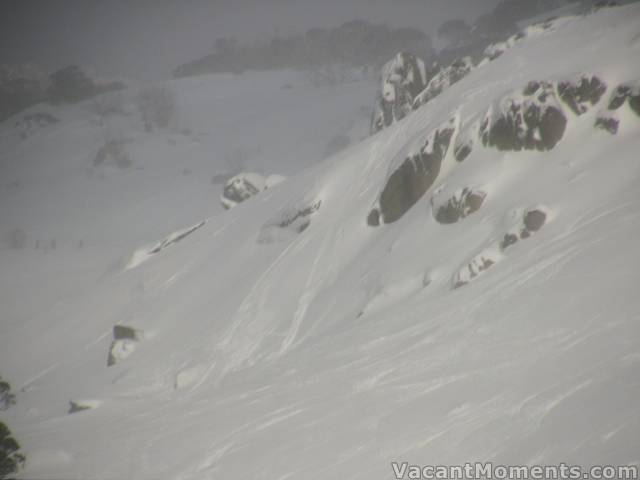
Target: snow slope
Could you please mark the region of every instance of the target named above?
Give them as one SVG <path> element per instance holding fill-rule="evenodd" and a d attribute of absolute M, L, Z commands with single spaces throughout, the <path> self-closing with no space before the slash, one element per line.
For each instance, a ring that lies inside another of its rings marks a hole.
<path fill-rule="evenodd" d="M 640 464 L 640 299 L 637 295 L 640 223 L 640 120 L 627 103 L 617 112 L 621 127 L 615 135 L 593 127 L 618 85 L 640 81 L 640 4 L 561 20 L 561 26 L 515 44 L 497 59 L 478 68 L 402 121 L 223 213 L 195 189 L 173 208 L 171 188 L 150 198 L 168 209 L 156 212 L 145 204 L 109 214 L 108 235 L 131 249 L 107 269 L 99 270 L 103 259 L 115 253 L 107 242 L 79 255 L 63 257 L 77 267 L 52 263 L 38 289 L 26 289 L 40 256 L 3 252 L 0 366 L 19 394 L 6 419 L 27 453 L 27 478 L 241 478 L 264 479 L 393 478 L 390 462 L 453 464 L 485 460 L 503 464 Z M 501 151 L 480 141 L 481 123 L 510 101 L 523 101 L 522 91 L 531 81 L 560 82 L 594 74 L 608 86 L 604 97 L 580 116 L 559 102 L 568 122 L 561 140 L 550 150 Z M 460 163 L 448 148 L 433 186 L 396 221 L 372 228 L 366 221 L 393 173 L 443 126 L 453 126 L 452 144 L 473 138 L 472 152 Z M 479 210 L 449 225 L 435 220 L 437 206 L 468 187 L 486 194 Z M 2 169 L 18 169 L 46 184 L 47 159 L 15 148 L 2 155 Z M 505 234 L 521 234 L 527 211 L 545 212 L 544 226 L 502 249 Z M 42 134 L 47 150 L 79 148 L 85 125 L 64 121 L 70 133 L 63 145 Z M 77 215 L 65 221 L 52 214 L 67 229 L 80 228 L 86 218 Z M 69 275 L 78 275 L 75 291 L 58 295 Z M 130 338 L 114 338 L 113 325 L 131 326 Z M 152 169 L 154 186 L 168 181 L 162 166 Z M 3 221 L 18 201 L 18 195 L 2 202 Z M 99 216 L 102 210 L 88 200 L 78 209 Z M 292 173 L 275 159 L 266 173 Z M 67 415 L 71 399 L 91 408 Z M 282 141 L 280 148 L 299 156 L 299 146 Z M 107 356 L 115 344 L 118 362 L 107 368 Z M 53 209 L 62 201 L 53 197 L 39 200 Z M 235 135 L 251 137 L 249 129 L 239 126 Z M 144 247 L 144 261 L 130 261 Z M 361 93 L 357 84 L 343 99 Z M 87 197 L 99 187 L 85 185 Z M 221 87 L 220 99 L 232 96 Z"/>

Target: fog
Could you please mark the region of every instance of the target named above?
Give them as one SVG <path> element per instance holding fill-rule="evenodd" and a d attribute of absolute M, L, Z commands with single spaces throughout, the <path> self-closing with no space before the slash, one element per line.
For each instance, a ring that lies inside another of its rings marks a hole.
<path fill-rule="evenodd" d="M 301 33 L 312 27 L 335 27 L 349 20 L 360 19 L 395 27 L 416 27 L 430 35 L 438 48 L 437 27 L 448 19 L 459 18 L 470 21 L 494 7 L 499 0 L 244 0 L 134 1 L 114 0 L 101 2 L 72 0 L 51 2 L 13 0 L 1 2 L 0 11 L 0 65 L 32 62 L 50 71 L 68 64 L 78 64 L 98 75 L 109 77 L 129 77 L 147 80 L 170 77 L 170 71 L 178 65 L 211 52 L 216 38 L 233 36 L 241 43 L 257 42 L 278 35 Z"/>

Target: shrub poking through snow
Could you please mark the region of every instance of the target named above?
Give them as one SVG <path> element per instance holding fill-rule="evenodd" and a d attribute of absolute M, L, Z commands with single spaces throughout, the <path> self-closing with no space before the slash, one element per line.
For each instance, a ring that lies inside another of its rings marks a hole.
<path fill-rule="evenodd" d="M 12 478 L 14 474 L 18 472 L 20 468 L 24 466 L 26 459 L 24 455 L 20 451 L 20 444 L 16 441 L 8 427 L 2 422 L 0 422 L 0 479 L 7 479 Z"/>
<path fill-rule="evenodd" d="M 11 391 L 10 385 L 7 381 L 3 380 L 0 375 L 0 410 L 6 410 L 15 404 L 15 395 Z"/>

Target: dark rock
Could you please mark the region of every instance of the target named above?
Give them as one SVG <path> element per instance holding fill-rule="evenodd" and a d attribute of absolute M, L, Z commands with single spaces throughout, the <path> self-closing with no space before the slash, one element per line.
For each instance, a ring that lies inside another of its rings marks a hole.
<path fill-rule="evenodd" d="M 510 233 L 508 233 L 504 235 L 503 239 L 500 244 L 500 248 L 503 250 L 514 244 L 518 242 L 518 236 L 514 234 Z"/>
<path fill-rule="evenodd" d="M 205 225 L 206 221 L 203 221 L 199 223 L 181 231 L 175 233 L 167 237 L 160 242 L 155 246 L 149 250 L 148 254 L 156 254 L 167 247 L 175 244 L 182 240 L 186 237 L 191 234 Z M 114 329 L 114 337 L 115 335 L 115 329 L 120 327 L 116 326 Z M 127 326 L 122 328 L 128 328 Z"/>
<path fill-rule="evenodd" d="M 367 224 L 370 226 L 376 227 L 380 225 L 380 214 L 379 209 L 375 208 L 370 211 L 370 212 L 367 218 Z"/>
<path fill-rule="evenodd" d="M 472 148 L 470 144 L 463 144 L 459 145 L 456 145 L 454 149 L 454 155 L 456 159 L 456 161 L 461 162 L 465 160 L 470 154 L 472 152 Z"/>
<path fill-rule="evenodd" d="M 619 120 L 611 117 L 600 116 L 596 119 L 595 123 L 595 127 L 606 131 L 610 133 L 615 135 L 617 133 L 619 126 Z"/>
<path fill-rule="evenodd" d="M 134 328 L 122 325 L 115 325 L 113 328 L 113 340 L 125 339 L 129 339 L 138 340 L 136 332 Z"/>
<path fill-rule="evenodd" d="M 617 110 L 621 107 L 628 101 L 629 106 L 636 115 L 640 116 L 640 87 L 634 87 L 627 85 L 621 85 L 616 88 L 611 97 L 608 107 L 609 110 Z"/>
<path fill-rule="evenodd" d="M 134 328 L 122 325 L 115 325 L 113 329 L 113 340 L 110 346 L 108 355 L 107 366 L 111 366 L 115 364 L 120 360 L 126 358 L 134 349 L 136 344 L 139 339 L 138 331 Z"/>
<path fill-rule="evenodd" d="M 545 212 L 536 209 L 528 211 L 524 216 L 523 220 L 526 230 L 533 232 L 537 231 L 545 224 L 547 216 Z"/>
<path fill-rule="evenodd" d="M 620 108 L 624 104 L 628 97 L 631 93 L 631 88 L 626 85 L 619 85 L 614 91 L 611 97 L 608 107 L 609 110 L 616 110 Z"/>
<path fill-rule="evenodd" d="M 479 210 L 483 202 L 486 197 L 486 193 L 481 191 L 474 191 L 468 188 L 464 188 L 460 195 L 456 195 L 449 199 L 445 205 L 441 206 L 436 210 L 435 217 L 436 221 L 443 224 L 452 224 Z"/>
<path fill-rule="evenodd" d="M 380 196 L 379 203 L 379 210 L 384 224 L 393 223 L 404 215 L 427 191 L 433 185 L 440 171 L 441 163 L 447 153 L 454 131 L 453 127 L 434 131 L 431 142 L 427 141 L 420 153 L 407 158 L 390 176 Z"/>
<path fill-rule="evenodd" d="M 267 222 L 261 229 L 258 239 L 258 243 L 271 243 L 275 241 L 285 239 L 303 232 L 311 225 L 311 217 L 320 209 L 321 201 L 319 200 L 303 208 L 294 208 L 286 209 L 281 212 L 273 219 Z"/>
<path fill-rule="evenodd" d="M 571 109 L 577 115 L 581 115 L 589 110 L 589 105 L 594 106 L 598 103 L 606 91 L 607 88 L 605 83 L 595 76 L 587 77 L 582 76 L 577 83 L 567 82 L 560 82 L 558 85 L 558 92 L 560 97 Z"/>
<path fill-rule="evenodd" d="M 91 409 L 92 407 L 78 403 L 74 401 L 70 401 L 69 403 L 69 407 L 68 414 L 72 414 L 83 411 Z"/>

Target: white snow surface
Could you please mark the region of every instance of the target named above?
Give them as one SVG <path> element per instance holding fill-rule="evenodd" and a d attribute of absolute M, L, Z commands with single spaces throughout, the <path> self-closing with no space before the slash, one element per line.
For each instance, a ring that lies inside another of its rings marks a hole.
<path fill-rule="evenodd" d="M 16 137 L 11 119 L 0 126 L 0 225 L 3 234 L 19 227 L 28 235 L 24 249 L 0 249 L 0 374 L 13 385 L 18 403 L 2 414 L 28 457 L 24 478 L 327 479 L 393 479 L 391 461 L 441 465 L 490 460 L 498 464 L 640 464 L 640 249 L 640 119 L 625 106 L 617 136 L 592 127 L 616 85 L 640 80 L 640 4 L 567 19 L 559 29 L 519 41 L 496 60 L 485 64 L 400 122 L 325 161 L 318 162 L 323 143 L 314 135 L 321 127 L 358 128 L 359 107 L 372 101 L 376 85 L 357 83 L 324 88 L 308 87 L 280 88 L 292 72 L 183 79 L 170 83 L 179 99 L 180 122 L 189 123 L 192 134 L 135 130 L 133 116 L 102 123 L 91 122 L 89 104 L 48 110 L 63 120 L 22 140 Z M 569 114 L 566 134 L 552 151 L 499 152 L 476 141 L 468 158 L 458 164 L 450 148 L 435 185 L 398 222 L 374 228 L 366 225 L 367 216 L 393 170 L 435 130 L 453 117 L 458 127 L 477 124 L 492 103 L 536 80 L 570 80 L 583 73 L 600 77 L 609 87 L 601 102 L 580 117 Z M 286 174 L 288 179 L 224 213 L 218 203 L 221 185 L 211 186 L 210 176 L 224 172 L 224 152 L 240 145 L 264 159 L 248 168 Z M 435 190 L 456 192 L 467 186 L 488 194 L 480 210 L 452 225 L 436 223 L 429 202 Z M 133 164 L 129 169 L 92 165 L 93 156 L 111 129 L 122 129 Z M 530 208 L 542 208 L 549 216 L 541 231 L 501 252 L 496 246 Z M 109 368 L 106 362 L 115 324 L 127 325 L 143 333 L 134 351 Z M 489 256 L 495 264 L 458 289 L 451 286 L 461 268 Z M 70 399 L 91 399 L 94 408 L 67 415 Z M 266 227 L 290 229 L 268 242 L 258 241 Z M 164 245 L 180 237 L 153 255 L 145 245 Z M 135 251 L 145 258 L 131 267 Z M 306 228 L 293 229 L 303 218 Z"/>

